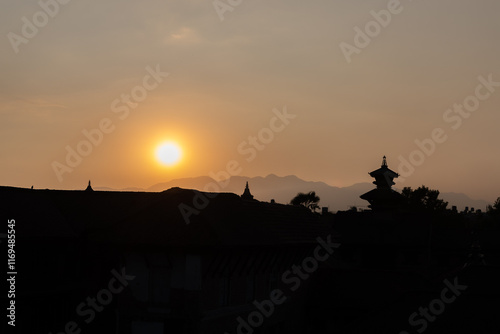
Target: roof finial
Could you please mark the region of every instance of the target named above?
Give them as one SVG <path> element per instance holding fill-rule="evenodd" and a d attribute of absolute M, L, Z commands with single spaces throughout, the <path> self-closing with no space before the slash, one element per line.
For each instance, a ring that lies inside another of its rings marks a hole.
<path fill-rule="evenodd" d="M 87 187 L 85 191 L 93 191 L 92 187 L 91 186 L 91 182 L 90 179 Z"/>
<path fill-rule="evenodd" d="M 383 159 L 382 166 L 380 167 L 387 167 L 387 162 L 386 157 L 384 154 Z"/>

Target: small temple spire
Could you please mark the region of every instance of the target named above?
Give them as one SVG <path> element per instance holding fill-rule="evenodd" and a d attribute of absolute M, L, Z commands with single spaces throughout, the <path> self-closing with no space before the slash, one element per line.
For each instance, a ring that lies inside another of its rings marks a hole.
<path fill-rule="evenodd" d="M 91 181 L 89 180 L 87 188 L 86 187 L 85 191 L 93 191 L 92 187 L 91 186 Z"/>
<path fill-rule="evenodd" d="M 254 197 L 250 192 L 248 181 L 247 180 L 246 185 L 244 192 L 241 196 L 242 199 L 247 200 L 253 200 Z"/>

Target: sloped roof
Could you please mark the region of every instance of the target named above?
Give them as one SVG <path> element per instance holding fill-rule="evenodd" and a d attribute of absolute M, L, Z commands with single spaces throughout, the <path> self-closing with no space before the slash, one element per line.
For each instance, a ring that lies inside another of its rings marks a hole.
<path fill-rule="evenodd" d="M 199 214 L 194 214 L 189 217 L 189 224 L 185 221 L 179 209 L 181 203 L 188 205 L 194 209 L 193 199 L 196 194 L 207 195 L 198 191 L 174 188 L 157 195 L 162 199 L 154 203 L 146 209 L 128 217 L 122 222 L 110 230 L 117 242 L 124 243 L 166 243 L 170 245 L 188 245 L 192 246 L 215 245 L 266 245 L 316 243 L 316 237 L 328 235 L 331 229 L 305 208 L 266 203 L 256 201 L 252 202 L 245 201 L 235 194 L 225 193 L 217 194 L 204 209 L 199 210 Z"/>
<path fill-rule="evenodd" d="M 390 189 L 380 189 L 376 188 L 362 195 L 359 197 L 365 200 L 377 199 L 381 200 L 398 201 L 402 200 L 403 196 L 398 192 L 394 190 Z"/>
<path fill-rule="evenodd" d="M 183 203 L 195 209 L 193 199 L 195 195 L 212 195 L 192 190 L 175 188 L 159 193 L 137 192 L 125 192 L 40 190 L 0 187 L 0 195 L 3 203 L 7 203 L 8 213 L 23 222 L 22 234 L 42 237 L 48 235 L 66 236 L 86 234 L 95 241 L 128 244 L 153 244 L 169 246 L 244 245 L 267 245 L 316 243 L 316 237 L 324 237 L 330 233 L 330 226 L 319 221 L 318 217 L 304 208 L 285 205 L 245 201 L 235 194 L 221 193 L 210 199 L 208 205 L 197 214 L 190 215 L 188 225 L 180 212 L 179 205 Z"/>
<path fill-rule="evenodd" d="M 388 173 L 391 177 L 396 178 L 400 175 L 399 174 L 390 169 L 386 166 L 385 166 L 380 167 L 380 168 L 369 173 L 370 176 L 375 177 L 379 175 L 384 175 Z"/>

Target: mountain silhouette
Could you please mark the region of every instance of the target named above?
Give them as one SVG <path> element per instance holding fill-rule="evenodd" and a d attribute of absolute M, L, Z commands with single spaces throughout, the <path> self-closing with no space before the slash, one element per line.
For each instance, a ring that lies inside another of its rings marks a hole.
<path fill-rule="evenodd" d="M 328 207 L 330 211 L 347 210 L 352 206 L 365 209 L 368 208 L 368 202 L 359 198 L 360 195 L 374 188 L 373 184 L 368 182 L 358 183 L 345 187 L 339 187 L 331 186 L 323 182 L 307 181 L 301 179 L 294 175 L 282 176 L 278 176 L 274 174 L 270 174 L 265 177 L 256 177 L 234 176 L 227 180 L 220 182 L 220 192 L 228 192 L 241 195 L 245 188 L 246 182 L 249 182 L 251 192 L 258 201 L 269 201 L 273 198 L 276 202 L 287 204 L 297 193 L 302 192 L 315 191 L 321 200 L 319 204 L 322 207 Z M 211 183 L 217 183 L 213 178 L 206 176 L 175 179 L 170 181 L 156 184 L 146 189 L 134 188 L 126 188 L 120 190 L 135 191 L 160 192 L 175 187 L 191 189 L 195 189 L 203 191 L 206 186 Z M 489 202 L 482 200 L 475 200 L 462 193 L 441 193 L 440 197 L 449 203 L 448 208 L 450 208 L 454 205 L 461 211 L 466 207 L 480 209 L 484 211 Z M 112 190 L 112 189 L 104 187 L 94 187 L 98 190 Z M 395 189 L 401 192 L 401 189 Z"/>

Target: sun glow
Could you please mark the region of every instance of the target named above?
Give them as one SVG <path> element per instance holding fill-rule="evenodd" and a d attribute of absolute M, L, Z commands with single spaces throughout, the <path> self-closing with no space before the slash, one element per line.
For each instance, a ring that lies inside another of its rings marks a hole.
<path fill-rule="evenodd" d="M 167 166 L 173 166 L 177 164 L 181 160 L 182 154 L 181 148 L 174 142 L 170 141 L 168 142 L 164 142 L 159 145 L 156 149 L 155 154 L 157 159 L 160 164 Z"/>

